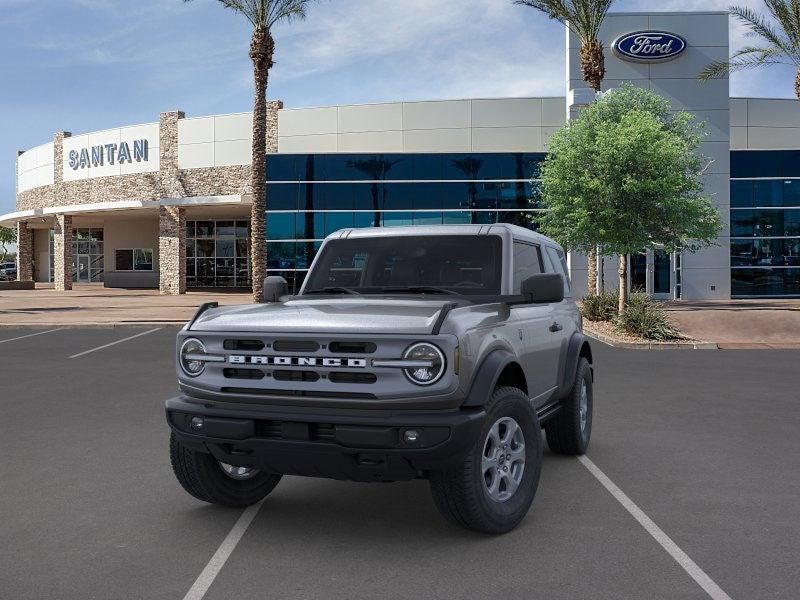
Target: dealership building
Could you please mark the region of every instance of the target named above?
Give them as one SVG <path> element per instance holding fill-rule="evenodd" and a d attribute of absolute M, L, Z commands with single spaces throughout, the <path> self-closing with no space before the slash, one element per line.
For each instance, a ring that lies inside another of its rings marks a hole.
<path fill-rule="evenodd" d="M 268 103 L 266 232 L 250 230 L 251 114 L 188 117 L 179 111 L 161 113 L 157 122 L 75 135 L 60 131 L 48 142 L 17 155 L 16 212 L 0 216 L 0 224 L 18 228 L 18 279 L 53 283 L 56 289 L 70 289 L 75 281 L 122 288 L 158 288 L 165 294 L 183 293 L 187 288 L 250 287 L 249 247 L 252 235 L 267 235 L 269 274 L 283 275 L 294 289 L 300 285 L 324 236 L 343 228 L 405 225 L 509 222 L 528 226 L 539 210 L 537 174 L 551 134 L 595 97 L 580 77 L 577 39 L 566 33 L 567 68 L 564 97 L 445 100 L 289 109 L 276 101 Z M 727 13 L 610 13 L 601 35 L 606 47 L 606 90 L 627 82 L 653 90 L 706 123 L 707 136 L 700 149 L 710 162 L 703 176 L 705 191 L 719 210 L 724 226 L 716 245 L 696 253 L 666 253 L 654 247 L 630 257 L 630 284 L 657 297 L 692 300 L 800 296 L 800 104 L 795 100 L 730 97 L 728 79 L 700 83 L 695 77 L 709 62 L 729 57 L 729 25 Z M 585 292 L 586 258 L 571 254 L 569 264 L 577 292 Z M 616 286 L 616 260 L 607 260 L 606 279 Z"/>

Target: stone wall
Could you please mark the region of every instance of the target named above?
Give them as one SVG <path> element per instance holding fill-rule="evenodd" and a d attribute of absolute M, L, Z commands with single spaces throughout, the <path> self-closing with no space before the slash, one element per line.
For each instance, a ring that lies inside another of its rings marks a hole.
<path fill-rule="evenodd" d="M 73 236 L 72 217 L 69 215 L 57 215 L 55 220 L 54 235 L 54 278 L 55 290 L 60 291 L 71 290 L 73 285 L 72 276 L 73 259 L 72 257 L 73 245 L 72 241 Z"/>
<path fill-rule="evenodd" d="M 159 289 L 162 294 L 171 295 L 183 294 L 186 290 L 186 229 L 185 208 L 161 206 L 159 210 Z"/>
<path fill-rule="evenodd" d="M 24 222 L 17 223 L 17 281 L 33 281 L 33 257 L 34 253 L 33 230 L 27 226 Z"/>

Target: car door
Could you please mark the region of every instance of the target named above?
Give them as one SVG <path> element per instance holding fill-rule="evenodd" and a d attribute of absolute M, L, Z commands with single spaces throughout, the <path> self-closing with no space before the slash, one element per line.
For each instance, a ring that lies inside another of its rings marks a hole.
<path fill-rule="evenodd" d="M 579 312 L 572 299 L 571 287 L 565 253 L 561 250 L 550 246 L 544 246 L 545 268 L 546 270 L 561 274 L 564 280 L 564 300 L 554 306 L 554 321 L 561 346 L 561 363 L 560 368 L 564 368 L 570 339 L 579 326 Z"/>
<path fill-rule="evenodd" d="M 556 387 L 558 379 L 560 337 L 550 329 L 554 321 L 554 307 L 548 304 L 515 305 L 512 311 L 521 337 L 519 354 L 528 384 L 529 396 L 539 404 L 548 398 L 551 391 Z M 519 294 L 522 281 L 532 275 L 545 272 L 540 246 L 515 240 L 513 256 L 513 294 Z"/>

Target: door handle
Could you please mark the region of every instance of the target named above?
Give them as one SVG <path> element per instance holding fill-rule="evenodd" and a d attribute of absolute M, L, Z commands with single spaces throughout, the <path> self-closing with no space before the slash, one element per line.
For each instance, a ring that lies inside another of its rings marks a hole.
<path fill-rule="evenodd" d="M 563 326 L 557 322 L 553 322 L 553 323 L 549 328 L 550 332 L 556 333 L 557 332 L 563 330 Z"/>

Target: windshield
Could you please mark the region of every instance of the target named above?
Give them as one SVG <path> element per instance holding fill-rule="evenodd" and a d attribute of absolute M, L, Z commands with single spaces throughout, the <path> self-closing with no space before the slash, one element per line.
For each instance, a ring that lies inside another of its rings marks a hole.
<path fill-rule="evenodd" d="M 492 235 L 455 235 L 451 236 L 417 236 L 362 238 L 333 240 L 325 244 L 308 278 L 304 294 L 321 293 L 350 293 L 369 294 L 406 293 L 482 295 L 496 295 L 500 293 L 502 258 L 502 242 L 500 237 Z"/>

